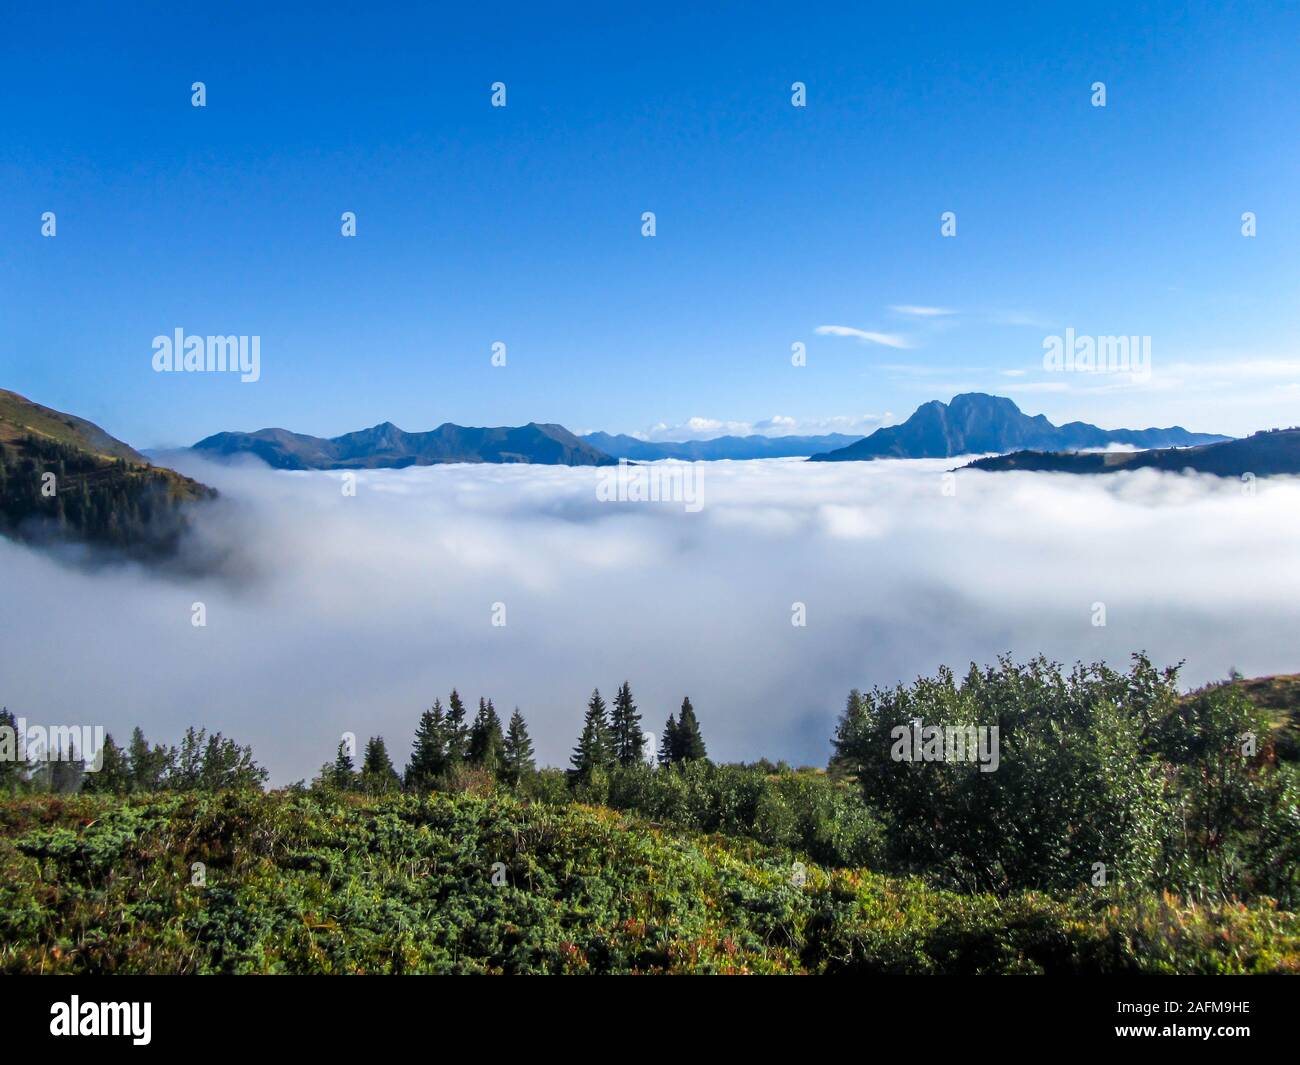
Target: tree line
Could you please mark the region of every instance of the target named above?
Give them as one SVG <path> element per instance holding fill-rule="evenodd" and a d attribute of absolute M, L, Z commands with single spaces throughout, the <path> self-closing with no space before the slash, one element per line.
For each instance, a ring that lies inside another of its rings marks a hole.
<path fill-rule="evenodd" d="M 375 794 L 398 790 L 423 791 L 462 788 L 477 778 L 517 788 L 537 772 L 534 748 L 525 718 L 517 706 L 504 727 L 492 699 L 480 697 L 477 711 L 472 720 L 459 691 L 452 689 L 445 709 L 440 698 L 422 713 L 416 727 L 410 757 L 402 773 L 397 771 L 382 735 L 367 739 L 358 769 L 349 737 L 339 742 L 333 762 L 323 766 L 315 782 L 334 788 Z M 640 712 L 627 680 L 619 688 L 611 708 L 596 688 L 586 706 L 582 728 L 565 773 L 569 783 L 575 787 L 615 770 L 640 765 L 653 757 L 661 767 L 707 760 L 705 743 L 690 697 L 684 699 L 679 713 L 668 717 L 658 749 L 649 752 Z"/>
<path fill-rule="evenodd" d="M 46 752 L 46 757 L 29 762 L 0 757 L 0 792 L 104 793 L 123 794 L 165 791 L 215 791 L 225 789 L 261 788 L 269 777 L 268 771 L 256 763 L 251 746 L 240 744 L 218 732 L 209 734 L 206 729 L 188 728 L 177 747 L 150 743 L 137 725 L 126 748 L 119 747 L 111 733 L 105 734 L 101 750 L 93 753 L 94 765 L 89 766 L 76 750 Z M 17 730 L 16 717 L 7 708 L 0 711 L 0 729 Z"/>

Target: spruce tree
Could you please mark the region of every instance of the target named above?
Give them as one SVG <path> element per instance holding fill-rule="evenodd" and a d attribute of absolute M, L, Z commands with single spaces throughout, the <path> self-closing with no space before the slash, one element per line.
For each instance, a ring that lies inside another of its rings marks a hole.
<path fill-rule="evenodd" d="M 139 726 L 133 730 L 127 753 L 130 765 L 131 791 L 156 791 L 166 787 L 168 774 L 176 762 L 176 750 L 158 745 L 150 746 Z"/>
<path fill-rule="evenodd" d="M 524 717 L 516 707 L 510 719 L 504 742 L 503 752 L 504 778 L 512 786 L 517 786 L 524 776 L 533 772 L 535 768 L 533 745 L 529 735 Z"/>
<path fill-rule="evenodd" d="M 832 741 L 834 750 L 827 769 L 833 774 L 851 774 L 856 772 L 854 752 L 860 749 L 861 738 L 870 726 L 866 716 L 866 704 L 859 689 L 853 688 L 849 694 L 844 713 L 837 724 L 835 735 Z"/>
<path fill-rule="evenodd" d="M 641 716 L 633 699 L 629 684 L 626 680 L 619 689 L 611 711 L 610 725 L 613 757 L 619 766 L 626 767 L 637 765 L 643 758 L 644 736 L 641 726 Z"/>
<path fill-rule="evenodd" d="M 481 697 L 478 712 L 470 731 L 468 754 L 469 762 L 494 774 L 500 771 L 502 762 L 504 740 L 500 720 L 490 700 L 485 702 Z"/>
<path fill-rule="evenodd" d="M 25 780 L 26 774 L 23 766 L 18 760 L 18 747 L 17 724 L 15 716 L 4 707 L 0 712 L 0 751 L 0 791 L 13 792 L 17 790 L 19 784 Z"/>
<path fill-rule="evenodd" d="M 580 738 L 571 758 L 571 769 L 569 773 L 571 780 L 587 779 L 595 769 L 607 769 L 610 765 L 609 725 L 604 701 L 597 688 L 589 701 Z"/>
<path fill-rule="evenodd" d="M 82 785 L 82 792 L 123 795 L 131 789 L 131 779 L 129 763 L 125 753 L 115 742 L 111 734 L 106 734 L 102 746 L 96 756 L 93 769 L 88 767 Z"/>
<path fill-rule="evenodd" d="M 436 698 L 433 706 L 422 713 L 414 739 L 411 759 L 406 769 L 405 783 L 408 788 L 418 791 L 430 791 L 447 766 L 446 743 L 446 717 L 440 701 Z"/>
<path fill-rule="evenodd" d="M 353 760 L 348 750 L 346 741 L 341 740 L 338 746 L 334 762 L 330 769 L 328 779 L 331 785 L 341 790 L 352 790 L 356 785 L 356 775 Z"/>
<path fill-rule="evenodd" d="M 375 794 L 396 790 L 400 782 L 387 751 L 385 741 L 381 735 L 369 739 L 366 746 L 361 774 L 361 788 L 368 793 Z"/>
<path fill-rule="evenodd" d="M 658 760 L 661 766 L 673 765 L 678 759 L 678 727 L 674 717 L 671 713 L 665 725 L 658 754 Z"/>
<path fill-rule="evenodd" d="M 446 754 L 448 767 L 453 767 L 463 763 L 467 755 L 468 739 L 468 730 L 465 707 L 457 691 L 453 689 L 449 697 L 449 706 L 446 718 Z"/>
<path fill-rule="evenodd" d="M 676 742 L 678 756 L 675 761 L 693 761 L 706 759 L 706 749 L 691 702 L 687 696 L 683 701 L 678 720 Z"/>

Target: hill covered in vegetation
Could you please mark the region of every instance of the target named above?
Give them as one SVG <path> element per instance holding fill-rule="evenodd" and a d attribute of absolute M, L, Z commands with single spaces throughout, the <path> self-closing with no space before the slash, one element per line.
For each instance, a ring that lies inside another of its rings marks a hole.
<path fill-rule="evenodd" d="M 536 768 L 526 722 L 516 710 L 505 727 L 487 698 L 472 716 L 457 691 L 419 715 L 405 771 L 396 770 L 383 737 L 370 737 L 358 768 L 346 739 L 314 781 L 267 794 L 251 749 L 191 727 L 176 748 L 150 743 L 138 728 L 124 749 L 107 740 L 92 772 L 77 773 L 66 761 L 25 768 L 0 759 L 0 882 L 0 972 L 207 972 L 1300 973 L 1300 770 L 1282 742 L 1293 685 L 1232 680 L 1184 694 L 1175 668 L 1160 669 L 1138 654 L 1129 668 L 1009 661 L 848 696 L 827 770 L 710 762 L 700 715 L 687 698 L 665 726 L 659 751 L 647 751 L 630 683 L 609 704 L 592 692 L 568 769 Z M 16 718 L 0 711 L 0 751 Z"/>
<path fill-rule="evenodd" d="M 1179 447 L 1123 452 L 1056 452 L 1025 450 L 977 459 L 962 468 L 990 471 L 1012 470 L 1085 474 L 1100 474 L 1147 468 L 1176 472 L 1191 471 L 1230 477 L 1292 475 L 1300 473 L 1300 429 L 1260 431 L 1246 438 L 1190 447 Z"/>
<path fill-rule="evenodd" d="M 130 556 L 153 558 L 174 554 L 188 525 L 186 506 L 216 496 L 216 491 L 171 470 L 150 465 L 146 458 L 88 421 L 35 404 L 16 393 L 0 390 L 0 534 L 31 543 L 80 542 L 114 550 Z"/>
<path fill-rule="evenodd" d="M 35 973 L 657 973 L 1235 973 L 1300 971 L 1300 919 L 1267 903 L 1194 903 L 1165 894 L 1083 890 L 1059 898 L 1036 892 L 961 894 L 863 870 L 827 869 L 758 843 L 663 828 L 604 808 L 526 803 L 507 795 L 343 796 L 232 792 L 131 797 L 31 798 L 0 805 L 0 971 Z"/>

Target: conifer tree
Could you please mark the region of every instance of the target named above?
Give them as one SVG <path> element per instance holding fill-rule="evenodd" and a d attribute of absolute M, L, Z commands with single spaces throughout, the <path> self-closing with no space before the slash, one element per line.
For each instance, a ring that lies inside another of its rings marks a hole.
<path fill-rule="evenodd" d="M 366 746 L 361 774 L 361 788 L 368 793 L 375 794 L 396 790 L 400 782 L 387 751 L 385 741 L 381 735 L 369 739 Z"/>
<path fill-rule="evenodd" d="M 678 727 L 674 716 L 670 714 L 665 725 L 658 754 L 658 761 L 661 766 L 668 766 L 677 761 L 678 739 Z"/>
<path fill-rule="evenodd" d="M 835 735 L 832 741 L 834 749 L 828 768 L 833 773 L 841 774 L 854 773 L 855 769 L 853 752 L 859 749 L 861 738 L 870 725 L 866 717 L 866 704 L 859 689 L 853 688 L 849 694 L 844 712 L 837 724 Z"/>
<path fill-rule="evenodd" d="M 408 788 L 418 791 L 431 790 L 447 766 L 446 743 L 446 716 L 440 701 L 436 698 L 433 706 L 422 713 L 413 742 L 411 759 L 406 769 L 405 783 Z"/>
<path fill-rule="evenodd" d="M 0 710 L 0 791 L 7 792 L 16 791 L 19 784 L 25 780 L 25 771 L 18 759 L 17 724 L 15 716 L 5 708 Z"/>
<path fill-rule="evenodd" d="M 111 734 L 106 734 L 102 745 L 96 756 L 93 768 L 88 766 L 82 785 L 82 792 L 123 795 L 130 790 L 131 780 L 129 763 L 125 753 L 115 742 Z"/>
<path fill-rule="evenodd" d="M 683 702 L 679 715 L 676 733 L 676 761 L 688 761 L 703 760 L 707 757 L 704 741 L 691 703 L 688 696 Z"/>
<path fill-rule="evenodd" d="M 341 740 L 338 746 L 334 762 L 330 768 L 328 779 L 330 784 L 341 790 L 352 790 L 356 785 L 356 775 L 353 760 L 350 754 L 345 740 Z"/>
<path fill-rule="evenodd" d="M 580 738 L 571 758 L 570 778 L 574 780 L 587 778 L 595 769 L 607 769 L 611 763 L 609 739 L 609 726 L 605 703 L 597 688 L 589 701 Z"/>
<path fill-rule="evenodd" d="M 449 705 L 446 718 L 446 755 L 448 767 L 454 767 L 465 761 L 467 754 L 469 729 L 467 724 L 465 707 L 457 691 L 453 689 L 449 697 Z"/>
<path fill-rule="evenodd" d="M 503 754 L 504 778 L 511 786 L 516 786 L 524 776 L 533 772 L 535 768 L 533 745 L 529 735 L 524 717 L 516 707 L 510 719 L 504 742 Z"/>
<path fill-rule="evenodd" d="M 624 767 L 636 765 L 643 759 L 644 736 L 641 726 L 641 716 L 633 699 L 629 684 L 626 680 L 619 689 L 611 711 L 610 725 L 613 757 L 618 765 Z"/>
<path fill-rule="evenodd" d="M 502 762 L 504 741 L 500 720 L 490 700 L 486 701 L 480 698 L 479 709 L 470 731 L 468 754 L 468 760 L 471 764 L 485 769 L 494 774 L 500 771 Z"/>
<path fill-rule="evenodd" d="M 158 745 L 150 746 L 139 726 L 133 730 L 127 753 L 130 766 L 131 791 L 156 791 L 166 786 L 166 778 L 175 761 L 176 750 Z"/>

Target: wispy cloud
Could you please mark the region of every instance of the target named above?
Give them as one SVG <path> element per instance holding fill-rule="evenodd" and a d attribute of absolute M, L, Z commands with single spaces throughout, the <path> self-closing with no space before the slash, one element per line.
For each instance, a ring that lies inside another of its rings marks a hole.
<path fill-rule="evenodd" d="M 823 325 L 817 327 L 815 331 L 817 335 L 842 337 L 858 339 L 862 342 L 900 349 L 905 349 L 912 346 L 906 338 L 897 334 L 892 334 L 869 331 L 847 326 L 837 325 Z"/>
<path fill-rule="evenodd" d="M 952 315 L 957 312 L 949 308 L 921 305 L 891 305 L 889 309 L 896 313 L 910 317 L 921 318 L 932 318 Z"/>
<path fill-rule="evenodd" d="M 655 442 L 671 442 L 710 439 L 722 436 L 741 436 L 758 435 L 774 437 L 827 435 L 833 433 L 865 435 L 892 421 L 892 412 L 880 414 L 872 413 L 837 415 L 815 418 L 800 418 L 779 414 L 754 421 L 730 420 L 696 416 L 679 423 L 659 422 L 646 430 L 630 434 L 640 439 Z"/>

